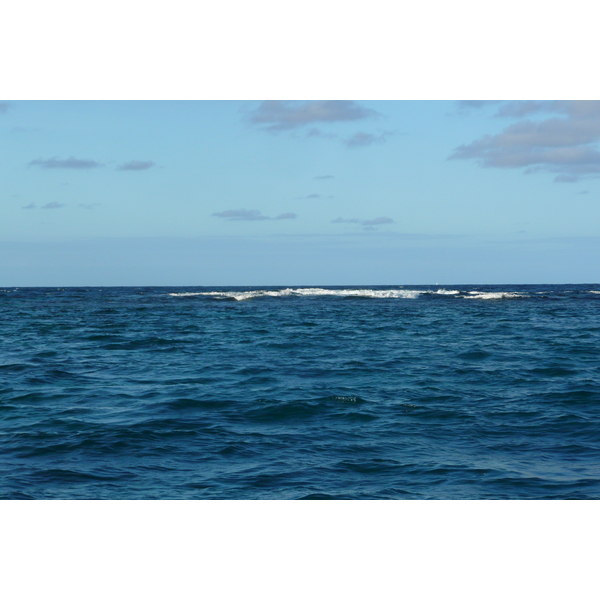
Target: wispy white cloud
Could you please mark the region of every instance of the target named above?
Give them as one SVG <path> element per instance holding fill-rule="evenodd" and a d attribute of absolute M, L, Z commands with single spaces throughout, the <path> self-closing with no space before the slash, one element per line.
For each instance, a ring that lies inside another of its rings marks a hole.
<path fill-rule="evenodd" d="M 497 112 L 498 117 L 520 118 L 526 115 L 539 115 L 545 113 L 560 115 L 544 119 L 523 119 L 505 128 L 501 133 L 494 135 L 485 135 L 469 144 L 461 145 L 455 149 L 449 159 L 474 159 L 480 166 L 502 168 L 526 168 L 525 172 L 546 171 L 556 174 L 555 182 L 574 182 L 586 177 L 600 177 L 600 152 L 597 145 L 600 140 L 600 101 L 517 101 L 502 104 Z"/>
<path fill-rule="evenodd" d="M 67 159 L 61 160 L 54 157 L 49 159 L 38 159 L 30 161 L 29 166 L 38 166 L 44 169 L 52 169 L 56 168 L 69 169 L 90 169 L 103 166 L 103 164 L 93 160 L 87 159 L 78 159 L 71 157 Z"/>
<path fill-rule="evenodd" d="M 238 210 L 228 210 L 211 214 L 214 216 L 232 221 L 254 221 L 277 220 L 297 219 L 297 215 L 294 213 L 285 213 L 273 218 L 265 215 L 262 215 L 260 211 L 256 210 L 236 209 Z"/>

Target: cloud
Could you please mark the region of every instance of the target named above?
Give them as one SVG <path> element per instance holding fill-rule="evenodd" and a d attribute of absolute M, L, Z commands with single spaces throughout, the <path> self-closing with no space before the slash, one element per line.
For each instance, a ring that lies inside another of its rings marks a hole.
<path fill-rule="evenodd" d="M 141 161 L 133 160 L 122 164 L 117 167 L 117 170 L 124 171 L 135 171 L 146 170 L 151 168 L 155 166 L 154 162 L 149 160 L 147 161 Z"/>
<path fill-rule="evenodd" d="M 385 142 L 387 138 L 395 132 L 387 131 L 377 135 L 362 132 L 358 132 L 349 138 L 343 141 L 347 148 L 355 148 L 368 146 L 377 143 L 381 143 Z"/>
<path fill-rule="evenodd" d="M 380 217 L 373 219 L 369 220 L 351 219 L 344 219 L 339 217 L 332 221 L 332 223 L 341 223 L 358 224 L 362 225 L 366 229 L 371 229 L 375 226 L 380 225 L 390 224 L 394 223 L 394 220 L 388 217 Z"/>
<path fill-rule="evenodd" d="M 306 138 L 317 137 L 327 139 L 337 139 L 338 135 L 331 133 L 326 133 L 321 130 L 317 128 L 312 128 L 306 132 Z"/>
<path fill-rule="evenodd" d="M 310 194 L 305 196 L 297 197 L 294 198 L 298 200 L 309 199 L 318 199 L 323 197 L 321 194 L 313 193 Z"/>
<path fill-rule="evenodd" d="M 0 101 L 0 114 L 6 113 L 8 110 L 10 106 L 10 104 L 9 103 L 4 101 Z"/>
<path fill-rule="evenodd" d="M 333 223 L 352 223 L 357 224 L 361 222 L 359 219 L 344 219 L 340 217 L 339 217 L 334 220 L 330 222 Z"/>
<path fill-rule="evenodd" d="M 33 202 L 28 205 L 20 207 L 23 209 L 35 209 L 36 207 L 35 202 L 34 204 Z"/>
<path fill-rule="evenodd" d="M 41 206 L 42 209 L 56 209 L 61 208 L 65 206 L 65 204 L 53 201 Z"/>
<path fill-rule="evenodd" d="M 600 101 L 519 101 L 507 103 L 499 108 L 497 116 L 519 118 L 525 115 L 535 115 L 541 113 L 551 113 L 561 115 L 539 120 L 523 119 L 505 128 L 500 134 L 485 135 L 469 144 L 458 146 L 448 159 L 473 159 L 482 167 L 505 168 L 526 168 L 525 173 L 544 171 L 556 174 L 555 182 L 574 182 L 586 177 L 600 177 L 600 153 L 597 144 L 600 140 Z"/>
<path fill-rule="evenodd" d="M 362 225 L 367 226 L 373 226 L 386 224 L 390 224 L 394 223 L 393 219 L 392 219 L 388 217 L 379 217 L 372 220 L 368 220 L 362 221 Z"/>
<path fill-rule="evenodd" d="M 41 159 L 30 161 L 29 166 L 38 166 L 45 169 L 59 168 L 72 169 L 89 169 L 103 166 L 102 164 L 92 160 L 82 160 L 71 157 L 64 160 L 53 158 L 45 160 Z"/>
<path fill-rule="evenodd" d="M 495 116 L 502 117 L 520 118 L 528 115 L 546 111 L 551 111 L 553 106 L 556 106 L 556 103 L 551 101 L 510 101 L 508 102 L 502 103 Z"/>
<path fill-rule="evenodd" d="M 502 101 L 488 100 L 460 100 L 455 103 L 456 107 L 456 112 L 451 114 L 456 114 L 462 116 L 466 116 L 470 114 L 475 111 L 482 110 L 490 106 L 497 105 Z"/>
<path fill-rule="evenodd" d="M 229 210 L 211 214 L 220 218 L 224 218 L 231 221 L 253 221 L 276 220 L 296 219 L 297 215 L 294 213 L 285 213 L 273 218 L 262 214 L 257 210 L 251 210 L 240 209 L 236 210 Z"/>
<path fill-rule="evenodd" d="M 457 100 L 458 109 L 461 110 L 481 109 L 491 105 L 497 104 L 502 101 L 494 100 Z"/>
<path fill-rule="evenodd" d="M 273 101 L 263 101 L 260 106 L 251 113 L 250 122 L 255 125 L 264 125 L 267 131 L 274 131 L 290 130 L 316 123 L 330 123 L 346 121 L 355 121 L 379 115 L 376 111 L 362 107 L 357 102 L 347 100 L 325 101 Z M 312 135 L 320 135 L 320 130 L 312 130 Z"/>
<path fill-rule="evenodd" d="M 212 215 L 220 218 L 225 218 L 229 220 L 258 221 L 256 220 L 267 220 L 270 218 L 263 215 L 257 210 L 250 210 L 240 209 L 238 210 L 228 210 L 217 213 L 213 213 Z"/>
<path fill-rule="evenodd" d="M 86 209 L 92 209 L 96 207 L 96 206 L 100 206 L 100 203 L 95 203 L 87 204 L 81 203 L 77 206 Z"/>
<path fill-rule="evenodd" d="M 335 177 L 336 176 L 330 175 L 320 175 L 319 176 L 315 176 L 312 178 L 318 180 L 322 180 L 331 179 Z"/>

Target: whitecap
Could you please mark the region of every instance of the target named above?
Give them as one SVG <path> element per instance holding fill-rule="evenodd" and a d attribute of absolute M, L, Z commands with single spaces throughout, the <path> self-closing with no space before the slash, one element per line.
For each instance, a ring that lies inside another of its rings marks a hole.
<path fill-rule="evenodd" d="M 315 296 L 367 297 L 370 298 L 391 298 L 414 299 L 427 292 L 420 290 L 407 290 L 403 289 L 387 290 L 359 289 L 335 289 L 318 288 L 287 288 L 280 290 L 254 290 L 241 292 L 237 291 L 186 292 L 174 293 L 169 293 L 170 296 L 210 296 L 223 299 L 230 298 L 239 301 L 247 300 L 258 297 Z"/>
<path fill-rule="evenodd" d="M 468 295 L 464 297 L 467 299 L 475 299 L 492 300 L 508 298 L 518 298 L 523 297 L 523 295 L 515 292 L 485 292 L 471 291 Z"/>
<path fill-rule="evenodd" d="M 192 292 L 183 292 L 179 293 L 170 293 L 167 295 L 176 297 L 195 296 L 202 295 L 202 293 Z"/>

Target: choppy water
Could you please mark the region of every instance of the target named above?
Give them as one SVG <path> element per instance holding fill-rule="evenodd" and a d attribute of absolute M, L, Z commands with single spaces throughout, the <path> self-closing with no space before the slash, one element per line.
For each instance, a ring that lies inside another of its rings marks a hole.
<path fill-rule="evenodd" d="M 263 498 L 413 499 L 454 498 L 600 498 L 600 286 L 455 286 L 306 288 L 7 288 L 0 291 L 0 498 Z"/>

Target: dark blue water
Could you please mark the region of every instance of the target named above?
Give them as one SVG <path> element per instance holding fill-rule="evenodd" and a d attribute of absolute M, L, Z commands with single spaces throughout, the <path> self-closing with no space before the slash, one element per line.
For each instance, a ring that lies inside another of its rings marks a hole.
<path fill-rule="evenodd" d="M 191 499 L 459 499 L 600 498 L 600 285 L 580 286 L 482 286 L 334 288 L 10 288 L 0 291 L 0 498 L 69 499 L 182 498 Z"/>

